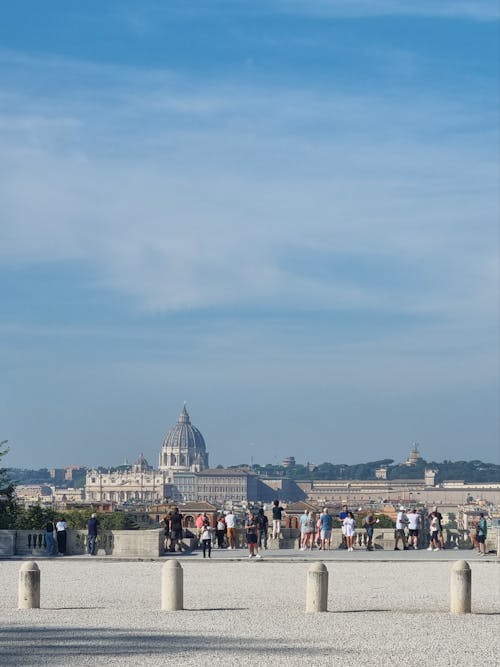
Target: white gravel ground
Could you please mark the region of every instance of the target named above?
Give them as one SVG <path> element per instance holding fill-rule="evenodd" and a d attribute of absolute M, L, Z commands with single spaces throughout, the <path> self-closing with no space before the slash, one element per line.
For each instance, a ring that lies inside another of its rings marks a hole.
<path fill-rule="evenodd" d="M 320 614 L 305 614 L 305 593 L 308 562 L 261 562 L 183 561 L 185 611 L 160 612 L 161 562 L 115 562 L 61 560 L 39 561 L 42 580 L 41 610 L 17 610 L 17 590 L 20 561 L 0 561 L 0 665 L 186 665 L 334 665 L 468 665 L 499 665 L 500 649 L 499 563 L 472 561 L 473 613 L 462 616 L 449 615 L 449 585 L 452 562 L 329 562 L 329 612 Z"/>

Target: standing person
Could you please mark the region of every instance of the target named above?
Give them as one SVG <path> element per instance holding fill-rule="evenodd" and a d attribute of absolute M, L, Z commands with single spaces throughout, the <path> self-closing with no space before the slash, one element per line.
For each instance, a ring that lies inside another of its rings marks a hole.
<path fill-rule="evenodd" d="M 348 516 L 348 508 L 347 504 L 344 504 L 341 511 L 338 516 L 341 523 L 341 528 L 342 540 L 341 544 L 339 548 L 343 549 L 347 549 L 347 544 L 345 532 L 344 521 Z"/>
<path fill-rule="evenodd" d="M 208 552 L 208 558 L 211 558 L 211 529 L 208 523 L 206 523 L 203 528 L 201 534 L 201 538 L 203 553 L 203 558 L 206 558 Z"/>
<path fill-rule="evenodd" d="M 331 538 L 333 522 L 333 517 L 329 513 L 328 508 L 325 507 L 320 515 L 319 519 L 320 523 L 320 548 L 325 551 L 328 545 L 328 550 L 330 550 L 331 544 Z"/>
<path fill-rule="evenodd" d="M 182 549 L 182 515 L 179 511 L 178 507 L 175 507 L 170 519 L 171 537 L 171 542 L 170 549 L 175 551 L 178 544 L 178 550 L 181 551 Z"/>
<path fill-rule="evenodd" d="M 418 545 L 419 535 L 421 527 L 421 517 L 415 508 L 411 508 L 407 515 L 408 520 L 409 538 L 409 547 L 412 547 L 414 549 L 418 549 Z"/>
<path fill-rule="evenodd" d="M 439 533 L 439 528 L 440 524 L 439 520 L 438 513 L 433 511 L 429 516 L 430 545 L 427 550 L 432 551 L 436 551 L 440 550 Z"/>
<path fill-rule="evenodd" d="M 316 523 L 314 514 L 312 510 L 310 510 L 306 513 L 307 517 L 305 524 L 304 546 L 304 550 L 308 549 L 313 550 L 314 542 L 314 538 L 316 531 Z"/>
<path fill-rule="evenodd" d="M 67 548 L 67 524 L 65 520 L 61 517 L 56 524 L 57 547 L 59 555 L 65 555 Z"/>
<path fill-rule="evenodd" d="M 405 529 L 408 524 L 408 519 L 405 507 L 401 506 L 397 514 L 396 519 L 396 524 L 394 533 L 395 543 L 394 550 L 399 550 L 398 544 L 400 539 L 402 541 L 403 549 L 406 550 L 408 549 L 406 539 Z"/>
<path fill-rule="evenodd" d="M 170 512 L 164 516 L 161 522 L 163 526 L 164 530 L 164 540 L 163 544 L 165 553 L 169 552 L 169 542 L 171 526 L 170 527 L 171 512 Z"/>
<path fill-rule="evenodd" d="M 258 542 L 259 548 L 263 548 L 267 551 L 268 531 L 268 518 L 265 514 L 263 508 L 260 508 L 258 514 L 257 519 L 259 523 L 259 529 Z"/>
<path fill-rule="evenodd" d="M 201 541 L 201 535 L 203 530 L 204 524 L 205 526 L 204 514 L 200 513 L 201 514 L 198 514 L 195 520 L 195 525 L 197 538 Z"/>
<path fill-rule="evenodd" d="M 484 516 L 484 513 L 480 513 L 480 517 L 478 523 L 476 527 L 476 541 L 478 545 L 478 555 L 486 555 L 486 549 L 487 527 L 487 522 Z"/>
<path fill-rule="evenodd" d="M 236 547 L 236 521 L 235 516 L 232 510 L 229 510 L 226 514 L 225 518 L 225 522 L 227 530 L 228 549 L 233 551 Z"/>
<path fill-rule="evenodd" d="M 279 539 L 281 534 L 281 523 L 283 515 L 284 510 L 280 505 L 277 499 L 273 501 L 272 514 L 272 539 Z"/>
<path fill-rule="evenodd" d="M 99 525 L 99 521 L 97 518 L 96 513 L 92 513 L 88 521 L 87 526 L 88 535 L 87 536 L 87 552 L 92 556 L 96 556 L 96 545 L 98 533 Z"/>
<path fill-rule="evenodd" d="M 53 556 L 55 551 L 55 543 L 54 536 L 55 526 L 53 521 L 48 521 L 46 525 L 45 540 L 47 555 L 49 556 Z"/>
<path fill-rule="evenodd" d="M 224 538 L 226 529 L 226 525 L 224 515 L 221 513 L 217 519 L 216 528 L 216 535 L 217 545 L 220 549 L 224 548 Z"/>
<path fill-rule="evenodd" d="M 355 521 L 354 516 L 352 512 L 348 511 L 347 515 L 343 521 L 343 525 L 345 529 L 345 533 L 347 550 L 353 552 L 353 541 L 355 534 Z"/>
<path fill-rule="evenodd" d="M 444 548 L 443 532 L 442 527 L 442 514 L 438 511 L 438 507 L 434 506 L 431 513 L 428 516 L 429 524 L 433 517 L 437 517 L 438 523 L 439 524 L 437 540 L 437 546 L 439 549 Z"/>
<path fill-rule="evenodd" d="M 306 532 L 306 526 L 308 519 L 308 512 L 306 509 L 302 515 L 301 515 L 299 520 L 300 524 L 300 530 L 301 534 L 300 541 L 300 550 L 305 550 Z"/>
<path fill-rule="evenodd" d="M 245 521 L 246 540 L 249 552 L 249 558 L 262 558 L 258 552 L 257 533 L 258 530 L 256 518 L 250 509 L 247 513 L 247 517 Z"/>
<path fill-rule="evenodd" d="M 370 510 L 364 519 L 363 524 L 366 534 L 367 541 L 366 542 L 366 549 L 369 551 L 373 550 L 373 543 L 374 527 L 380 520 L 376 519 L 372 511 Z"/>

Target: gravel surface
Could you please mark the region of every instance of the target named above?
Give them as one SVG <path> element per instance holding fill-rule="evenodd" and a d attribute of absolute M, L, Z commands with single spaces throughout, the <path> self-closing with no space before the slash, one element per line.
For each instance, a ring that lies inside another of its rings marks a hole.
<path fill-rule="evenodd" d="M 472 570 L 472 614 L 456 617 L 449 614 L 449 585 L 452 562 L 327 562 L 330 580 L 327 614 L 304 614 L 308 562 L 240 561 L 182 561 L 184 576 L 184 612 L 160 612 L 161 562 L 120 562 L 63 559 L 38 561 L 41 571 L 41 610 L 17 610 L 17 590 L 20 561 L 0 561 L 0 665 L 187 665 L 305 665 L 386 665 L 397 662 L 406 665 L 499 665 L 499 563 L 469 560 Z"/>

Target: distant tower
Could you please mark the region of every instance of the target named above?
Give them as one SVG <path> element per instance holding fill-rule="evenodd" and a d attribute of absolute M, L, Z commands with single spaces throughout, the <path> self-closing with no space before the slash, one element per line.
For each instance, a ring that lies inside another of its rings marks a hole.
<path fill-rule="evenodd" d="M 419 447 L 418 443 L 414 443 L 413 446 L 410 451 L 409 456 L 406 462 L 405 461 L 405 465 L 409 466 L 413 466 L 418 464 L 422 458 L 419 451 Z"/>
<path fill-rule="evenodd" d="M 159 466 L 160 470 L 166 470 L 174 472 L 198 472 L 208 467 L 208 456 L 204 439 L 200 431 L 192 425 L 185 404 L 184 405 L 177 422 L 169 431 L 163 443 L 159 459 Z"/>
<path fill-rule="evenodd" d="M 436 470 L 430 469 L 425 469 L 424 474 L 424 481 L 426 486 L 435 486 L 435 479 L 437 472 Z"/>

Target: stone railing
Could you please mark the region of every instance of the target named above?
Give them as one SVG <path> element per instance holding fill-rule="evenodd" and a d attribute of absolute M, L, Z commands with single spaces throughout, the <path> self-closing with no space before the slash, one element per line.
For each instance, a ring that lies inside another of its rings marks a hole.
<path fill-rule="evenodd" d="M 97 554 L 101 556 L 147 558 L 156 558 L 164 554 L 163 541 L 163 531 L 159 529 L 152 530 L 102 531 L 97 540 Z M 0 530 L 0 558 L 18 556 L 24 557 L 31 556 L 46 556 L 45 531 L 37 530 Z M 268 547 L 272 549 L 300 549 L 300 534 L 298 530 L 283 528 L 281 532 L 281 538 L 277 540 L 268 539 Z M 86 554 L 87 531 L 79 530 L 67 530 L 67 555 L 82 555 Z M 473 547 L 468 531 L 460 530 L 445 530 L 443 534 L 446 548 L 465 549 Z M 375 550 L 392 550 L 394 546 L 394 530 L 390 528 L 376 528 L 374 532 L 373 543 Z M 500 551 L 500 529 L 489 530 L 486 546 L 487 551 Z M 364 530 L 357 530 L 353 545 L 357 548 L 366 548 L 366 535 Z M 342 542 L 341 530 L 335 528 L 332 532 L 331 549 L 339 549 Z M 236 532 L 236 545 L 240 548 L 246 547 L 245 530 L 239 527 Z M 182 546 L 184 550 L 188 551 L 197 546 L 197 538 L 184 538 Z M 427 546 L 427 535 L 421 535 L 420 549 Z"/>
<path fill-rule="evenodd" d="M 162 544 L 163 540 L 162 531 L 153 528 L 153 530 L 117 531 L 102 531 L 97 538 L 97 554 L 102 556 L 127 557 L 158 557 L 163 551 Z M 37 530 L 0 530 L 0 556 L 40 556 L 47 555 L 45 537 L 45 531 Z M 85 555 L 87 547 L 87 531 L 79 530 L 67 530 L 66 555 Z"/>

